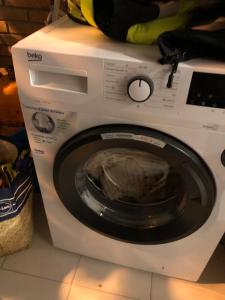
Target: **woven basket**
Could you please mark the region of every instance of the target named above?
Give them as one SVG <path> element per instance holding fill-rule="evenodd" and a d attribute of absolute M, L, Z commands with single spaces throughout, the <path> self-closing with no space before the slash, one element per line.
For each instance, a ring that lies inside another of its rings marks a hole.
<path fill-rule="evenodd" d="M 29 247 L 32 241 L 33 229 L 32 205 L 32 193 L 31 193 L 24 206 L 20 213 L 16 216 L 8 220 L 0 222 L 0 257 L 11 254 L 18 251 Z"/>

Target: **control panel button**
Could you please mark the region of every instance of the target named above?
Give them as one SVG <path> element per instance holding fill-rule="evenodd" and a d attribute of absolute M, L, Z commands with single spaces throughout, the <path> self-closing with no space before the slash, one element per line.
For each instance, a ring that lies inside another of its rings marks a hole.
<path fill-rule="evenodd" d="M 128 84 L 127 91 L 129 97 L 132 101 L 139 102 L 144 102 L 148 100 L 151 96 L 153 92 L 154 88 L 154 87 L 153 83 L 151 79 L 144 76 L 136 76 L 130 80 Z"/>

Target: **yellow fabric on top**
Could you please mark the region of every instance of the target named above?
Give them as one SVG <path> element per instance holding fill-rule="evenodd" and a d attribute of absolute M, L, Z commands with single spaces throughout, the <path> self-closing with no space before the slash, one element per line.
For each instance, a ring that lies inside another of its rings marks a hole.
<path fill-rule="evenodd" d="M 95 27 L 97 27 L 97 26 L 94 20 L 94 15 L 93 0 L 80 0 L 81 2 L 81 10 L 83 15 L 86 19 L 89 24 Z"/>
<path fill-rule="evenodd" d="M 198 0 L 182 0 L 181 2 L 179 11 L 177 15 L 168 17 L 161 18 L 148 22 L 134 25 L 129 28 L 126 39 L 128 42 L 140 44 L 151 44 L 155 42 L 159 36 L 161 34 L 166 31 L 170 31 L 178 29 L 183 29 L 188 21 L 189 16 L 189 12 L 198 6 Z"/>
<path fill-rule="evenodd" d="M 86 22 L 86 20 L 82 15 L 81 11 L 79 7 L 82 0 L 67 0 L 68 6 L 68 10 L 69 14 L 73 16 L 75 18 L 84 22 Z M 78 5 L 74 4 L 77 3 Z"/>
<path fill-rule="evenodd" d="M 183 29 L 188 19 L 188 15 L 179 15 L 175 16 L 162 18 L 159 18 L 150 22 L 139 24 L 134 25 L 129 28 L 126 39 L 128 42 L 140 44 L 151 44 L 155 42 L 159 36 L 161 34 L 166 31 L 169 31 L 179 29 Z"/>

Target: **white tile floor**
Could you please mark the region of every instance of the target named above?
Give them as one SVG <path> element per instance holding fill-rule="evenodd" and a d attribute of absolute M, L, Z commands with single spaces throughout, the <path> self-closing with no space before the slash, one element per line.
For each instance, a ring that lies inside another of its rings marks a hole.
<path fill-rule="evenodd" d="M 217 249 L 214 255 L 203 274 L 199 283 L 192 283 L 165 277 L 158 275 L 123 267 L 70 253 L 56 249 L 52 247 L 45 216 L 43 212 L 43 208 L 39 204 L 35 218 L 35 232 L 32 247 L 28 249 L 5 258 L 0 258 L 0 300 L 113 300 L 124 300 L 128 299 L 151 300 L 225 300 L 225 249 L 221 244 Z"/>

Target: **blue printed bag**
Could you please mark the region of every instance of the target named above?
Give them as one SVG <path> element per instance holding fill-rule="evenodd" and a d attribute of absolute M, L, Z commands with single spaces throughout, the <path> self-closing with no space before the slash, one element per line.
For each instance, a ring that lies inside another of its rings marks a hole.
<path fill-rule="evenodd" d="M 9 254 L 25 248 L 29 246 L 31 242 L 33 229 L 32 214 L 32 183 L 34 171 L 32 159 L 30 155 L 29 144 L 25 130 L 23 129 L 13 136 L 7 137 L 0 136 L 0 256 L 7 255 Z"/>

